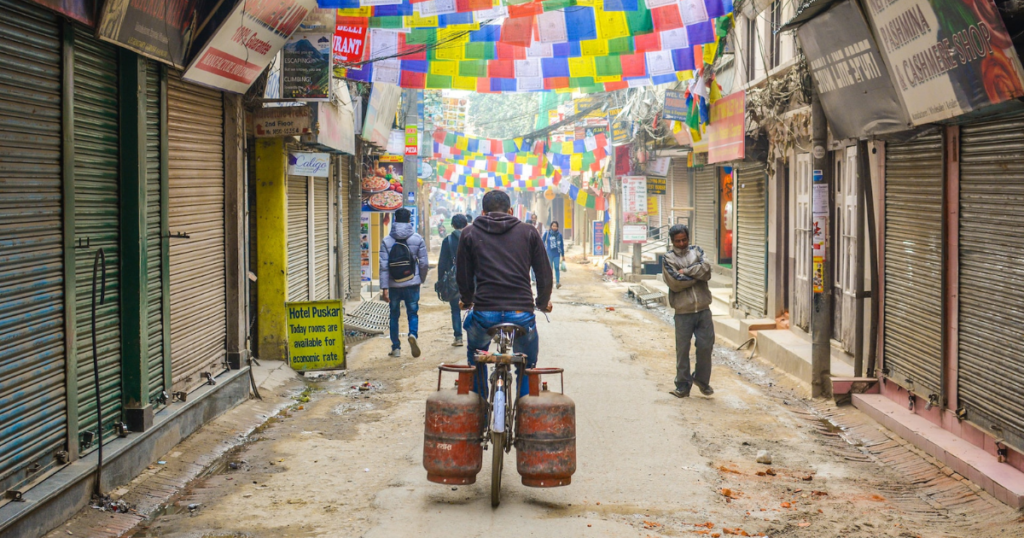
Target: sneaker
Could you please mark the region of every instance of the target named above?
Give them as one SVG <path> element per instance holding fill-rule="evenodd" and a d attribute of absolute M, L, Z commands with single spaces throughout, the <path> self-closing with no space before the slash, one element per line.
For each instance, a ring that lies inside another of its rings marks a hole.
<path fill-rule="evenodd" d="M 416 336 L 411 335 L 407 338 L 411 349 L 412 356 L 417 359 L 421 353 L 420 349 L 418 345 Z"/>
<path fill-rule="evenodd" d="M 400 349 L 396 348 L 391 351 L 388 355 L 388 356 L 392 357 L 396 357 L 396 358 L 401 356 L 401 352 Z"/>
<path fill-rule="evenodd" d="M 672 390 L 674 391 L 670 391 L 670 394 L 678 398 L 688 398 L 690 395 L 689 391 L 684 392 L 679 390 Z"/>
<path fill-rule="evenodd" d="M 561 284 L 560 283 L 556 283 L 556 288 L 559 289 L 561 288 Z"/>
<path fill-rule="evenodd" d="M 709 385 L 699 385 L 700 393 L 706 396 L 710 396 L 714 394 L 714 392 L 713 388 Z"/>
<path fill-rule="evenodd" d="M 456 337 L 453 342 L 452 345 L 454 347 L 461 347 L 464 345 L 463 340 L 461 337 Z"/>

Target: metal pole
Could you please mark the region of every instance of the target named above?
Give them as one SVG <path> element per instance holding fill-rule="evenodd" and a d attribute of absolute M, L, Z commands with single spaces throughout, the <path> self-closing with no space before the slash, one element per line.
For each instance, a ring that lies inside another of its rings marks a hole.
<path fill-rule="evenodd" d="M 812 356 L 811 389 L 812 397 L 831 397 L 830 369 L 832 324 L 832 273 L 829 259 L 829 216 L 831 185 L 831 168 L 828 163 L 826 147 L 827 141 L 827 123 L 821 104 L 816 93 L 812 100 L 811 120 L 812 128 L 812 214 L 813 220 L 812 229 L 813 267 L 812 276 L 812 314 L 811 318 Z"/>
<path fill-rule="evenodd" d="M 632 256 L 632 274 L 637 275 L 641 275 L 642 258 L 641 243 L 633 243 Z"/>
<path fill-rule="evenodd" d="M 420 202 L 420 195 L 418 187 L 418 180 L 419 160 L 418 155 L 405 155 L 403 162 L 403 190 L 405 201 L 403 205 L 407 207 L 412 206 L 417 208 L 418 225 L 416 230 L 426 242 L 429 250 L 429 235 L 427 231 L 426 221 L 429 216 L 424 214 L 422 210 L 423 206 Z M 405 126 L 418 127 L 419 121 L 418 107 L 420 96 L 420 90 L 407 88 L 403 90 L 403 100 L 405 108 Z"/>

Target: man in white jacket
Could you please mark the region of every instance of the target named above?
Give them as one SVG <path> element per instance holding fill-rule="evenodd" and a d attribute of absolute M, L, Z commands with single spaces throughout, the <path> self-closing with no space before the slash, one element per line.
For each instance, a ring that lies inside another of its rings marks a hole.
<path fill-rule="evenodd" d="M 709 383 L 712 366 L 712 353 L 715 340 L 715 334 L 710 307 L 712 299 L 708 283 L 711 277 L 711 267 L 700 247 L 689 245 L 689 230 L 687 226 L 680 224 L 670 227 L 669 234 L 673 249 L 664 256 L 663 277 L 670 290 L 668 303 L 675 311 L 675 329 L 677 364 L 677 374 L 675 380 L 675 389 L 669 393 L 680 398 L 689 397 L 692 385 L 696 384 L 703 395 L 710 396 L 714 392 Z M 689 354 L 692 338 L 696 339 L 696 368 L 691 374 Z"/>

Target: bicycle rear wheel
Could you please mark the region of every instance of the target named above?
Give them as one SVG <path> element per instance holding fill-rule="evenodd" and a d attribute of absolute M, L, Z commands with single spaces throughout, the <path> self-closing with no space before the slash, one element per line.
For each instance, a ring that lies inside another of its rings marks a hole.
<path fill-rule="evenodd" d="M 492 507 L 497 507 L 500 502 L 500 493 L 503 464 L 503 460 L 505 449 L 505 444 L 507 432 L 499 433 L 491 432 L 492 464 L 491 489 L 491 499 Z"/>

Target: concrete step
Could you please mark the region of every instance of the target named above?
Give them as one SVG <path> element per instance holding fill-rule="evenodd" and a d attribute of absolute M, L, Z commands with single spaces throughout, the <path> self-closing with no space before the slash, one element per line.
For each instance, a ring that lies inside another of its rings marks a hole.
<path fill-rule="evenodd" d="M 907 441 L 920 448 L 962 476 L 967 478 L 999 500 L 1016 509 L 1024 508 L 1024 473 L 1009 464 L 997 462 L 996 457 L 979 447 L 900 405 L 883 395 L 875 394 L 853 394 L 852 399 L 853 405 Z"/>
<path fill-rule="evenodd" d="M 767 360 L 788 373 L 807 383 L 811 383 L 811 366 L 812 346 L 811 342 L 790 329 L 776 329 L 774 330 L 761 330 L 757 332 L 757 355 Z M 843 354 L 832 349 L 831 372 L 833 376 L 852 377 L 854 373 L 852 365 L 848 363 Z"/>

